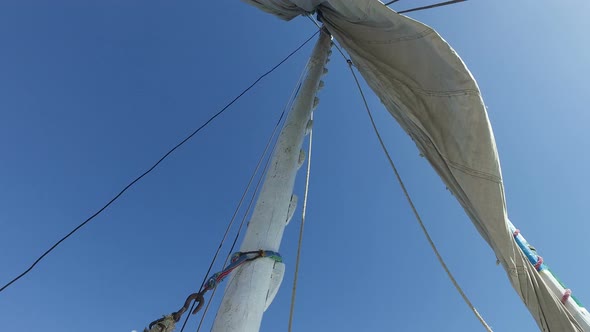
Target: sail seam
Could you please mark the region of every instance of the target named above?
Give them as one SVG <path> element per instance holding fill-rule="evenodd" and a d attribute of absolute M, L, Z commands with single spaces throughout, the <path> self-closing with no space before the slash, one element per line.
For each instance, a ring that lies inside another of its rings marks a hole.
<path fill-rule="evenodd" d="M 485 180 L 488 180 L 497 183 L 502 183 L 501 178 L 492 174 L 487 173 L 480 171 L 474 169 L 458 163 L 454 162 L 450 160 L 445 156 L 441 154 L 441 155 L 447 162 L 451 167 L 457 170 Z"/>
<path fill-rule="evenodd" d="M 417 94 L 432 97 L 445 97 L 466 96 L 470 96 L 477 97 L 481 98 L 481 93 L 475 88 L 471 88 L 452 90 L 439 90 L 425 89 L 394 77 L 390 77 L 388 74 L 388 79 L 397 82 L 405 88 Z M 358 65 L 359 68 L 363 67 L 367 68 L 373 72 L 379 72 L 385 70 L 384 68 L 371 67 L 367 65 Z M 379 78 L 386 75 L 382 75 L 377 76 L 377 75 L 374 76 Z"/>
<path fill-rule="evenodd" d="M 400 42 L 412 41 L 420 39 L 425 37 L 435 32 L 433 29 L 429 28 L 415 34 L 409 35 L 404 36 L 393 39 L 386 40 L 380 41 L 368 41 L 364 42 L 365 44 L 372 45 L 379 45 L 394 44 Z"/>
<path fill-rule="evenodd" d="M 470 167 L 452 160 L 447 156 L 441 152 L 432 140 L 430 136 L 425 133 L 421 126 L 413 122 L 416 120 L 410 120 L 414 128 L 410 131 L 414 134 L 410 134 L 413 140 L 417 140 L 423 143 L 424 147 L 435 151 L 437 155 L 446 162 L 447 165 L 452 168 L 463 173 L 465 173 L 481 179 L 490 181 L 496 183 L 502 183 L 501 177 L 497 175 Z"/>
<path fill-rule="evenodd" d="M 378 77 L 380 81 L 383 81 L 382 77 L 387 76 L 387 79 L 394 81 L 416 94 L 434 97 L 443 97 L 466 96 L 472 96 L 476 97 L 481 98 L 481 94 L 479 90 L 475 87 L 471 87 L 462 89 L 448 90 L 425 89 L 407 82 L 407 81 L 398 79 L 392 75 L 387 75 L 381 74 L 387 68 L 380 68 L 366 64 L 354 64 L 359 68 L 363 67 L 369 69 L 377 79 Z M 355 56 L 353 53 L 353 58 Z"/>

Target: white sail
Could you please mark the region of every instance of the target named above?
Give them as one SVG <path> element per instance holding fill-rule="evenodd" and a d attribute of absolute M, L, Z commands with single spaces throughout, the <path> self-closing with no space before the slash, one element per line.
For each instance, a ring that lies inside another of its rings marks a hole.
<path fill-rule="evenodd" d="M 511 283 L 531 313 L 542 331 L 583 331 L 579 324 L 548 286 L 518 247 L 509 229 L 501 171 L 494 137 L 479 89 L 471 74 L 455 51 L 431 28 L 421 23 L 396 13 L 376 0 L 246 0 L 246 2 L 287 20 L 319 8 L 324 23 L 337 41 L 346 49 L 355 65 L 382 102 L 413 140 L 463 207 L 481 235 L 492 248 L 505 270 Z"/>

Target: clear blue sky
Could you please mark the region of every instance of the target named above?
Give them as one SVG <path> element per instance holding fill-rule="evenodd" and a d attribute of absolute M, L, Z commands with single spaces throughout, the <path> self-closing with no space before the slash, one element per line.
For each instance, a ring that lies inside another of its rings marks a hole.
<path fill-rule="evenodd" d="M 305 18 L 286 23 L 237 1 L 152 1 L 8 0 L 0 2 L 0 285 L 5 283 L 29 265 L 45 249 L 96 210 L 162 154 L 313 33 L 315 27 Z M 0 295 L 0 317 L 5 331 L 139 331 L 151 321 L 178 308 L 187 294 L 199 287 L 212 255 L 267 138 L 309 54 L 310 44 L 85 228 L 47 257 L 36 269 Z M 588 233 L 588 147 L 590 52 L 588 40 L 590 5 L 585 1 L 475 1 L 410 15 L 435 28 L 461 55 L 480 85 L 495 132 L 503 169 L 509 216 L 557 274 L 583 302 L 590 306 Z M 295 322 L 295 331 L 478 331 L 482 328 L 452 286 L 427 245 L 382 154 L 343 60 L 334 52 L 315 120 L 311 187 Z M 380 127 L 420 212 L 456 277 L 495 331 L 537 331 L 537 326 L 513 290 L 491 252 L 446 188 L 372 93 L 369 98 Z M 281 250 L 287 264 L 287 274 L 279 294 L 265 316 L 262 331 L 286 331 L 298 222 L 297 215 L 287 229 Z M 397 10 L 422 5 L 426 1 L 399 1 Z M 302 197 L 301 173 L 296 192 Z M 197 328 L 193 317 L 187 331 Z"/>

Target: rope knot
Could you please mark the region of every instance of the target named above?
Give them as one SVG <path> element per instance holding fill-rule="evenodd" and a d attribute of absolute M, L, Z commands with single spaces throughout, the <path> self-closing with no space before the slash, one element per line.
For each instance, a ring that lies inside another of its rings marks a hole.
<path fill-rule="evenodd" d="M 534 264 L 534 266 L 537 271 L 541 271 L 542 269 L 543 262 L 543 258 L 540 256 L 537 257 L 537 262 L 538 263 Z"/>
<path fill-rule="evenodd" d="M 237 252 L 233 254 L 232 255 L 232 256 L 230 260 L 231 263 L 233 263 L 237 261 L 242 255 L 242 253 L 241 252 Z"/>
<path fill-rule="evenodd" d="M 259 258 L 266 257 L 270 258 L 277 262 L 282 262 L 282 256 L 277 252 L 260 249 L 256 251 L 238 252 L 234 253 L 231 257 L 230 264 L 221 271 L 213 274 L 206 282 L 200 292 L 189 295 L 181 309 L 171 314 L 171 316 L 175 322 L 178 322 L 183 314 L 188 310 L 192 302 L 195 301 L 196 307 L 192 312 L 192 314 L 196 314 L 201 309 L 205 302 L 204 297 L 205 293 L 210 290 L 213 289 L 222 281 L 234 270 L 245 263 Z M 166 317 L 153 321 L 149 326 L 150 330 L 154 326 L 163 322 Z M 253 257 L 249 257 L 249 255 L 254 255 Z"/>
<path fill-rule="evenodd" d="M 563 304 L 567 304 L 566 303 L 570 297 L 572 293 L 573 292 L 569 289 L 566 289 L 562 297 L 561 301 Z"/>

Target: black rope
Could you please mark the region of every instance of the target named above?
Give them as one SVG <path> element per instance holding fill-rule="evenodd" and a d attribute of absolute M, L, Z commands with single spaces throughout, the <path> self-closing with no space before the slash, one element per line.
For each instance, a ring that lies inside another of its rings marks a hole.
<path fill-rule="evenodd" d="M 146 171 L 135 179 L 125 187 L 105 205 L 83 222 L 63 237 L 47 250 L 38 258 L 34 262 L 29 268 L 0 288 L 0 293 L 8 287 L 28 273 L 47 255 L 52 251 L 60 244 L 97 216 L 114 202 L 131 187 L 154 169 L 171 154 L 177 149 L 189 140 L 216 118 L 224 112 L 240 98 L 260 81 L 279 67 L 304 46 L 320 32 L 316 30 L 316 32 L 282 60 L 276 65 L 262 75 L 230 102 L 214 115 L 179 143 L 167 152 L 154 164 Z"/>
<path fill-rule="evenodd" d="M 458 3 L 468 1 L 466 0 L 451 0 L 453 1 L 448 1 L 431 5 L 427 6 L 419 7 L 401 11 L 396 12 L 399 14 L 407 13 L 417 11 L 429 9 Z"/>
<path fill-rule="evenodd" d="M 389 2 L 384 4 L 386 6 L 388 6 L 394 3 L 400 1 L 398 0 L 393 0 Z"/>

